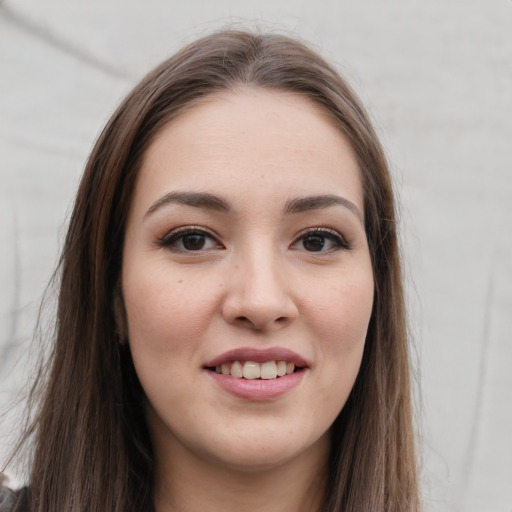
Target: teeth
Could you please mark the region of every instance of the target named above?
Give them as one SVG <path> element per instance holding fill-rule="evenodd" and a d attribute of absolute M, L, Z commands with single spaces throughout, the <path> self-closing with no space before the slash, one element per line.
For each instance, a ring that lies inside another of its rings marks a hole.
<path fill-rule="evenodd" d="M 277 375 L 281 377 L 282 376 L 286 375 L 286 362 L 284 361 L 279 361 L 276 366 L 277 370 Z"/>
<path fill-rule="evenodd" d="M 275 361 L 270 361 L 272 362 L 266 362 L 261 364 L 261 378 L 264 379 L 275 379 L 277 376 L 277 367 Z"/>
<path fill-rule="evenodd" d="M 261 364 L 253 361 L 247 361 L 243 362 L 235 361 L 232 363 L 225 363 L 215 368 L 215 372 L 224 375 L 230 375 L 235 378 L 256 379 L 262 379 L 269 380 L 288 375 L 293 373 L 295 369 L 294 363 L 283 361 L 270 361 L 262 363 Z"/>
<path fill-rule="evenodd" d="M 239 361 L 235 361 L 231 366 L 231 375 L 234 377 L 238 378 L 242 378 L 243 374 L 243 368 L 240 362 Z"/>
<path fill-rule="evenodd" d="M 261 365 L 258 363 L 250 361 L 246 361 L 243 367 L 243 377 L 247 379 L 257 379 L 261 377 Z"/>

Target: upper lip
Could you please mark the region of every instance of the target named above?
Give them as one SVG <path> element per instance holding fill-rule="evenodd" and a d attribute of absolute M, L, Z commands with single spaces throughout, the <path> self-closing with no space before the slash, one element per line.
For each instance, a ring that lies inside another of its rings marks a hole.
<path fill-rule="evenodd" d="M 308 362 L 301 356 L 295 352 L 285 348 L 280 347 L 262 348 L 247 347 L 243 348 L 239 348 L 228 351 L 207 362 L 204 366 L 207 368 L 217 367 L 225 363 L 236 361 L 253 361 L 258 363 L 262 363 L 272 361 L 284 361 L 293 363 L 298 367 L 304 367 L 309 366 Z"/>

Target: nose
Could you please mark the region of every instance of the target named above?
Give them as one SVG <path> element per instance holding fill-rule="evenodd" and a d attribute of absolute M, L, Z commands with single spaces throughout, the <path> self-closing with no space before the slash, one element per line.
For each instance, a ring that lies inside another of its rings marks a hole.
<path fill-rule="evenodd" d="M 278 255 L 259 252 L 249 255 L 245 254 L 239 258 L 230 270 L 226 292 L 222 307 L 222 314 L 226 322 L 238 326 L 259 331 L 270 331 L 279 329 L 291 323 L 298 315 L 298 308 L 292 292 L 292 283 L 286 277 L 283 266 L 279 261 Z"/>

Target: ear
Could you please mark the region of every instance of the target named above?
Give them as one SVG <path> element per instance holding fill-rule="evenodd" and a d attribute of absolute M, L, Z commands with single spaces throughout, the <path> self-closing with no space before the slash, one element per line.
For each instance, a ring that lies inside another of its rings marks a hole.
<path fill-rule="evenodd" d="M 128 341 L 128 336 L 127 317 L 122 292 L 122 288 L 119 280 L 115 287 L 114 292 L 113 303 L 114 317 L 117 337 L 120 344 L 123 344 Z"/>

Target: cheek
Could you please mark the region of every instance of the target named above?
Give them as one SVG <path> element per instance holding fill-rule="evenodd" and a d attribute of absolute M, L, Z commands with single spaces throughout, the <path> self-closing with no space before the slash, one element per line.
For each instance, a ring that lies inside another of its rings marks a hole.
<path fill-rule="evenodd" d="M 138 272 L 134 269 L 129 269 L 123 281 L 123 292 L 128 322 L 128 338 L 133 351 L 141 344 L 144 351 L 160 356 L 175 354 L 188 350 L 206 329 L 216 308 L 219 287 L 205 279 L 192 279 L 172 273 L 156 272 L 146 269 Z"/>
<path fill-rule="evenodd" d="M 332 341 L 332 350 L 349 350 L 354 344 L 358 345 L 364 342 L 372 310 L 374 290 L 373 279 L 371 271 L 355 273 L 346 278 L 340 278 L 332 279 L 326 287 L 317 289 L 307 297 L 308 305 L 305 309 L 311 311 L 311 316 L 318 330 L 322 332 L 322 339 Z"/>
<path fill-rule="evenodd" d="M 372 311 L 374 290 L 372 272 L 352 273 L 350 279 L 332 280 L 330 286 L 309 295 L 310 326 L 317 341 L 317 358 L 321 366 L 322 392 L 325 399 L 334 402 L 337 408 L 341 409 L 351 389 L 359 371 L 369 323 Z"/>

